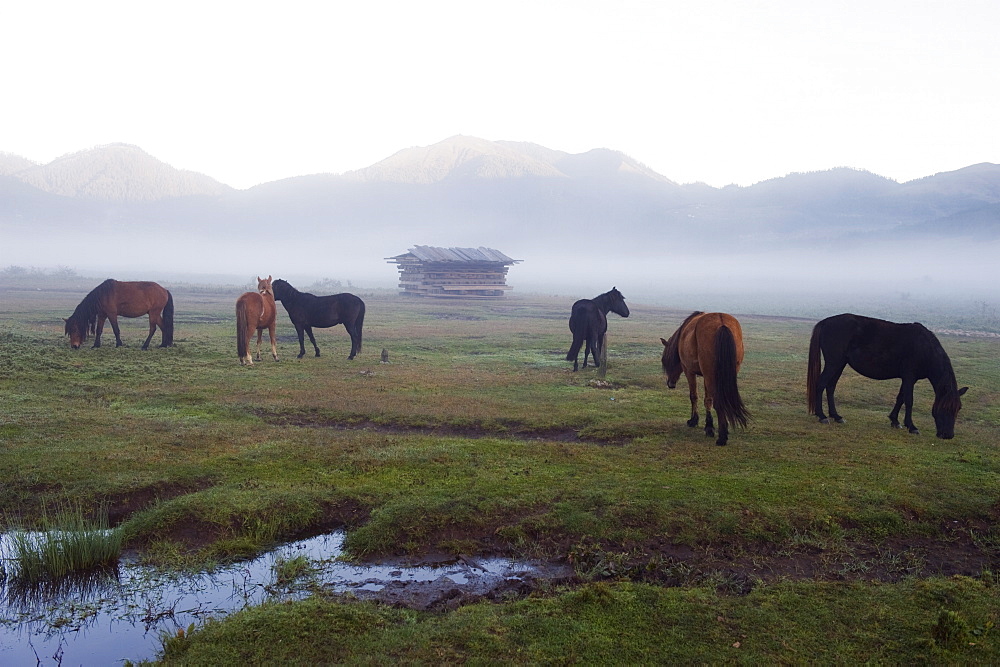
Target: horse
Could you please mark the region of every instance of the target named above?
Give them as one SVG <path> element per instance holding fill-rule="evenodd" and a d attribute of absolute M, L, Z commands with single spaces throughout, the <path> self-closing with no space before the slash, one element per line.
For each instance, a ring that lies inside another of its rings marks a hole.
<path fill-rule="evenodd" d="M 669 340 L 659 339 L 664 347 L 661 362 L 668 388 L 674 389 L 682 372 L 687 376 L 691 405 L 691 418 L 686 422 L 689 427 L 697 427 L 699 423 L 697 381 L 697 376 L 703 376 L 705 396 L 704 402 L 706 411 L 705 433 L 707 437 L 715 437 L 712 409 L 713 405 L 718 415 L 719 429 L 716 445 L 723 446 L 728 442 L 729 426 L 745 428 L 751 416 L 738 391 L 737 375 L 742 363 L 744 351 L 741 326 L 736 318 L 726 313 L 707 313 L 696 311 L 689 315 Z"/>
<path fill-rule="evenodd" d="M 249 351 L 251 339 L 256 329 L 257 335 L 257 361 L 261 360 L 261 345 L 264 328 L 268 329 L 273 359 L 278 362 L 275 337 L 276 319 L 276 310 L 271 275 L 266 279 L 262 279 L 258 276 L 258 292 L 245 292 L 236 302 L 237 334 L 237 351 L 241 365 L 253 365 L 253 358 Z"/>
<path fill-rule="evenodd" d="M 142 346 L 146 351 L 158 325 L 161 331 L 161 347 L 173 346 L 174 321 L 174 306 L 171 293 L 155 282 L 143 281 L 119 281 L 109 278 L 92 290 L 80 303 L 69 318 L 65 318 L 65 334 L 69 336 L 72 349 L 79 349 L 90 333 L 95 333 L 94 348 L 100 348 L 105 319 L 109 320 L 116 339 L 116 347 L 123 346 L 118 323 L 118 316 L 133 318 L 149 315 L 149 333 Z"/>
<path fill-rule="evenodd" d="M 343 324 L 351 339 L 351 350 L 348 359 L 352 361 L 362 348 L 362 331 L 366 307 L 362 299 L 350 293 L 321 296 L 299 291 L 283 279 L 276 279 L 273 284 L 275 300 L 281 301 L 296 330 L 300 347 L 299 359 L 305 355 L 304 334 L 308 334 L 309 339 L 314 348 L 316 357 L 320 357 L 320 351 L 313 334 L 312 327 L 325 328 Z"/>
<path fill-rule="evenodd" d="M 623 296 L 614 286 L 611 290 L 591 299 L 580 299 L 573 304 L 569 321 L 569 328 L 574 338 L 565 359 L 574 363 L 573 372 L 578 371 L 578 356 L 581 346 L 586 343 L 583 366 L 587 368 L 587 356 L 591 354 L 594 367 L 599 367 L 602 347 L 607 328 L 607 312 L 613 312 L 624 318 L 629 317 L 630 312 Z"/>
<path fill-rule="evenodd" d="M 830 423 L 823 411 L 822 398 L 826 391 L 830 416 L 839 424 L 845 421 L 837 411 L 834 396 L 837 384 L 846 364 L 865 377 L 878 380 L 901 378 L 901 385 L 893 408 L 888 416 L 892 427 L 901 428 L 898 418 L 901 406 L 905 406 L 904 425 L 911 434 L 920 434 L 912 419 L 913 389 L 916 381 L 927 378 L 933 386 L 935 397 L 932 409 L 938 439 L 954 438 L 954 425 L 961 406 L 961 398 L 969 387 L 959 388 L 949 357 L 934 334 L 920 323 L 896 323 L 854 314 L 844 313 L 821 320 L 814 326 L 810 340 L 807 379 L 807 398 L 809 413 L 817 415 L 821 424 Z M 825 364 L 821 372 L 821 353 Z"/>

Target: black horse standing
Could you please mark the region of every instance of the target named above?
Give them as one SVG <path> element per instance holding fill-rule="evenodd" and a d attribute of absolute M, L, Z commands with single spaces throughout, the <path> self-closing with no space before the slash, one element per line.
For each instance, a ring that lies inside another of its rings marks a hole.
<path fill-rule="evenodd" d="M 350 293 L 344 293 L 326 296 L 317 296 L 313 294 L 299 291 L 283 279 L 277 279 L 272 284 L 274 298 L 282 303 L 296 329 L 300 348 L 299 359 L 305 355 L 304 334 L 308 334 L 309 339 L 315 350 L 315 356 L 320 357 L 320 352 L 312 331 L 312 327 L 325 328 L 343 324 L 351 338 L 351 351 L 348 359 L 353 359 L 362 349 L 362 331 L 365 313 L 365 305 L 362 299 Z"/>
<path fill-rule="evenodd" d="M 807 398 L 810 414 L 816 414 L 822 423 L 829 422 L 822 405 L 823 392 L 826 391 L 830 417 L 840 424 L 845 420 L 836 411 L 834 396 L 837 383 L 846 365 L 868 378 L 880 380 L 898 378 L 902 380 L 894 407 L 889 414 L 891 425 L 900 429 L 898 417 L 901 406 L 905 406 L 904 424 L 911 434 L 920 433 L 912 420 L 913 387 L 916 381 L 925 378 L 931 382 L 935 395 L 932 411 L 935 420 L 937 437 L 947 439 L 954 437 L 954 424 L 961 405 L 960 397 L 966 393 L 968 386 L 959 389 L 949 357 L 934 334 L 920 323 L 902 324 L 851 314 L 841 314 L 824 319 L 815 325 L 811 336 L 807 377 Z M 826 363 L 820 373 L 820 353 Z"/>
<path fill-rule="evenodd" d="M 569 321 L 569 327 L 574 338 L 565 360 L 574 362 L 574 372 L 578 370 L 578 355 L 581 347 L 586 343 L 583 366 L 587 367 L 587 356 L 591 354 L 594 367 L 600 366 L 601 349 L 607 328 L 607 312 L 613 312 L 627 319 L 630 313 L 623 296 L 614 286 L 610 291 L 591 299 L 580 299 L 573 304 Z"/>

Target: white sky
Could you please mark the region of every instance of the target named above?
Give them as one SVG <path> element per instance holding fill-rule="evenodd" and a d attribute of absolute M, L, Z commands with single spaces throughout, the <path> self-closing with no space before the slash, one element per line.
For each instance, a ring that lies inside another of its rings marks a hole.
<path fill-rule="evenodd" d="M 0 150 L 44 163 L 64 154 L 113 142 L 131 143 L 177 168 L 199 171 L 239 189 L 291 176 L 363 168 L 407 147 L 429 145 L 456 134 L 530 142 L 573 153 L 604 147 L 623 151 L 674 181 L 745 185 L 792 172 L 851 166 L 903 181 L 982 162 L 1000 162 L 1000 3 L 995 0 L 773 0 L 489 0 L 366 0 L 187 2 L 30 0 L 0 4 Z"/>

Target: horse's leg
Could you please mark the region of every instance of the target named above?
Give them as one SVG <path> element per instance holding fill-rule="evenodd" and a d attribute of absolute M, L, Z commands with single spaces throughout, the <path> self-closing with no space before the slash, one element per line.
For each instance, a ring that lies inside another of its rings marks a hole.
<path fill-rule="evenodd" d="M 719 429 L 718 438 L 715 444 L 718 446 L 723 446 L 727 445 L 728 439 L 728 423 L 724 417 L 720 415 L 719 418 Z"/>
<path fill-rule="evenodd" d="M 98 318 L 96 327 L 95 332 L 95 338 L 93 348 L 97 348 L 101 347 L 101 339 L 103 331 L 105 316 L 98 314 Z"/>
<path fill-rule="evenodd" d="M 837 424 L 846 422 L 837 412 L 834 396 L 837 384 L 846 366 L 846 359 L 838 364 L 832 364 L 828 361 L 820 376 L 816 393 L 816 413 L 819 418 L 820 423 L 829 423 L 827 416 L 823 413 L 822 402 L 823 392 L 826 392 L 829 414 Z"/>
<path fill-rule="evenodd" d="M 156 330 L 156 322 L 154 318 L 153 313 L 150 313 L 149 318 L 149 330 L 148 335 L 143 344 L 141 348 L 143 350 L 147 350 L 150 342 Z"/>
<path fill-rule="evenodd" d="M 268 327 L 269 337 L 271 348 L 272 354 L 274 361 L 278 361 L 278 358 L 276 344 L 276 321 L 272 321 Z"/>
<path fill-rule="evenodd" d="M 351 338 L 351 351 L 348 360 L 353 360 L 358 352 L 360 351 L 360 333 L 357 328 L 356 324 L 348 328 L 345 323 L 345 326 Z"/>
<path fill-rule="evenodd" d="M 305 327 L 298 324 L 295 324 L 298 341 L 300 345 L 300 352 L 296 357 L 300 359 L 305 356 L 304 337 L 304 333 Z"/>
<path fill-rule="evenodd" d="M 584 355 L 583 368 L 586 368 L 588 364 L 588 355 L 592 354 L 591 342 L 589 336 L 584 340 Z"/>
<path fill-rule="evenodd" d="M 305 332 L 314 348 L 315 353 L 315 357 L 321 357 L 320 351 L 316 342 L 313 331 L 311 326 L 305 326 Z M 350 357 L 353 358 L 353 353 Z M 304 348 L 303 351 L 304 354 Z"/>
<path fill-rule="evenodd" d="M 591 348 L 593 366 L 596 368 L 600 366 L 603 335 L 599 333 L 593 337 L 594 339 Z"/>
<path fill-rule="evenodd" d="M 685 373 L 689 388 L 689 396 L 691 404 L 691 416 L 687 423 L 688 426 L 693 428 L 698 426 L 700 419 L 697 408 L 698 395 L 697 386 L 697 376 L 692 372 L 685 369 Z M 711 419 L 710 413 L 708 418 Z"/>
<path fill-rule="evenodd" d="M 261 348 L 263 333 L 263 327 L 257 327 L 257 340 L 256 357 L 256 361 L 262 361 L 260 350 L 261 352 Z"/>
<path fill-rule="evenodd" d="M 107 317 L 110 323 L 116 339 L 116 347 L 120 347 L 124 345 L 123 341 L 121 340 L 120 331 L 116 314 L 112 314 Z"/>
<path fill-rule="evenodd" d="M 900 424 L 898 420 L 898 415 L 901 407 L 905 406 L 904 420 L 903 424 L 911 434 L 919 434 L 919 430 L 912 421 L 912 413 L 913 391 L 915 381 L 905 378 L 901 381 L 901 384 L 893 410 L 889 413 L 889 418 L 892 426 L 896 428 L 901 428 Z"/>
<path fill-rule="evenodd" d="M 241 358 L 241 365 L 247 365 L 251 366 L 254 365 L 253 355 L 252 353 L 251 346 L 253 335 L 253 330 L 252 325 L 247 324 L 248 328 L 240 332 L 240 335 L 244 337 L 245 342 L 244 351 L 245 349 L 244 357 Z"/>

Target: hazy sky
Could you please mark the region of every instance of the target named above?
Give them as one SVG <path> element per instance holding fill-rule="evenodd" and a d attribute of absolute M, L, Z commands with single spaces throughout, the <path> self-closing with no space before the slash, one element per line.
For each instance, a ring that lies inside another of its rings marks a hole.
<path fill-rule="evenodd" d="M 290 176 L 362 168 L 407 147 L 429 145 L 456 134 L 531 142 L 574 153 L 600 147 L 619 149 L 675 181 L 746 185 L 791 172 L 853 166 L 903 181 L 982 162 L 1000 162 L 1000 38 L 1000 3 L 995 0 L 851 0 L 816 3 L 797 0 L 420 1 L 216 2 L 94 2 L 33 0 L 0 4 L 0 150 L 41 162 L 98 145 L 117 142 L 134 144 L 175 167 L 202 172 L 239 189 Z"/>

